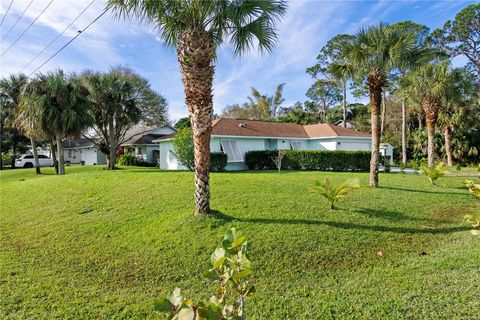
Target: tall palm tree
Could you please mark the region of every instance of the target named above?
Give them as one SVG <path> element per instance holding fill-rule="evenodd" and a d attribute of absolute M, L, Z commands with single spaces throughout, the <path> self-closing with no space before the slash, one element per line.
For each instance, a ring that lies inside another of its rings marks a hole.
<path fill-rule="evenodd" d="M 428 135 L 428 145 L 427 149 L 428 159 L 428 167 L 434 167 L 434 143 L 435 127 L 437 122 L 440 109 L 442 105 L 442 99 L 451 94 L 455 83 L 458 79 L 458 73 L 450 70 L 450 63 L 446 61 L 435 64 L 427 64 L 419 68 L 407 76 L 407 80 L 412 90 L 421 98 L 421 104 L 426 116 L 427 129 Z"/>
<path fill-rule="evenodd" d="M 333 78 L 339 82 L 342 88 L 342 107 L 343 123 L 343 127 L 346 128 L 347 108 L 346 91 L 347 93 L 347 82 L 354 77 L 355 68 L 351 63 L 344 61 L 335 61 L 329 65 L 327 69 L 327 73 L 333 77 Z"/>
<path fill-rule="evenodd" d="M 185 100 L 189 111 L 194 139 L 195 159 L 195 215 L 207 215 L 211 213 L 210 204 L 209 172 L 210 158 L 210 140 L 213 109 L 212 102 L 212 85 L 214 74 L 214 62 L 217 48 L 226 41 L 232 44 L 235 54 L 241 54 L 257 45 L 260 49 L 268 51 L 272 50 L 277 38 L 275 27 L 276 22 L 285 15 L 287 6 L 285 0 L 252 0 L 248 1 L 228 0 L 214 0 L 210 1 L 196 0 L 167 0 L 149 1 L 127 0 L 108 0 L 106 8 L 111 8 L 117 17 L 135 17 L 146 23 L 152 23 L 157 27 L 161 37 L 167 45 L 175 47 L 180 68 L 185 91 Z"/>
<path fill-rule="evenodd" d="M 108 169 L 112 170 L 116 169 L 116 151 L 118 146 L 122 141 L 127 130 L 140 121 L 140 110 L 135 95 L 135 91 L 129 74 L 120 69 L 113 69 L 107 73 L 97 73 L 87 72 L 82 75 L 83 82 L 89 91 L 89 98 L 92 104 L 90 111 L 94 121 L 93 130 L 102 143 L 101 144 L 106 150 L 103 151 L 107 154 L 108 164 Z"/>
<path fill-rule="evenodd" d="M 410 52 L 418 49 L 415 39 L 411 33 L 401 31 L 395 28 L 390 28 L 387 24 L 381 23 L 378 25 L 360 29 L 352 40 L 343 42 L 342 47 L 342 55 L 344 59 L 350 63 L 366 77 L 368 90 L 370 96 L 372 147 L 370 169 L 370 186 L 374 187 L 378 187 L 378 176 L 379 154 L 380 132 L 379 119 L 382 100 L 382 88 L 387 87 L 387 75 L 389 71 L 400 66 L 402 59 Z"/>
<path fill-rule="evenodd" d="M 2 129 L 4 127 L 10 129 L 12 134 L 12 150 L 13 156 L 11 160 L 11 167 L 15 168 L 15 160 L 17 153 L 19 137 L 20 137 L 20 131 L 16 120 L 19 113 L 19 105 L 21 97 L 21 94 L 23 87 L 27 82 L 27 76 L 23 74 L 11 74 L 10 76 L 0 80 L 0 93 L 3 97 L 2 112 Z"/>
<path fill-rule="evenodd" d="M 80 80 L 74 77 L 67 77 L 61 70 L 54 73 L 39 74 L 36 79 L 27 84 L 24 91 L 22 103 L 22 119 L 43 132 L 46 136 L 53 137 L 57 145 L 58 163 L 58 174 L 62 175 L 65 173 L 64 156 L 62 141 L 65 137 L 73 137 L 78 135 L 91 124 L 92 120 L 89 114 L 88 90 L 81 84 Z"/>

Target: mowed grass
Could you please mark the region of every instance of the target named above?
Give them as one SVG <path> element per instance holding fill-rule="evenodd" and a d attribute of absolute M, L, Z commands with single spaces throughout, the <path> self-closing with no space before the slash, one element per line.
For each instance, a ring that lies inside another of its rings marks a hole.
<path fill-rule="evenodd" d="M 380 189 L 369 189 L 367 173 L 285 172 L 257 172 L 215 173 L 211 175 L 212 208 L 216 210 L 216 218 L 196 218 L 192 216 L 193 174 L 189 172 L 168 172 L 147 168 L 133 168 L 109 172 L 100 167 L 67 167 L 67 176 L 54 176 L 51 169 L 41 169 L 46 173 L 36 177 L 31 170 L 13 170 L 1 172 L 0 277 L 0 319 L 157 319 L 163 317 L 152 310 L 155 297 L 168 294 L 176 287 L 182 287 L 185 296 L 198 300 L 211 297 L 214 286 L 201 276 L 208 266 L 208 259 L 228 228 L 234 226 L 243 230 L 249 238 L 257 292 L 247 304 L 247 316 L 253 319 L 478 319 L 480 307 L 478 276 L 480 268 L 480 239 L 472 236 L 462 216 L 480 209 L 480 203 L 462 185 L 463 177 L 444 177 L 438 181 L 438 186 L 431 186 L 423 175 L 380 174 Z M 307 192 L 313 181 L 326 177 L 338 183 L 348 178 L 359 178 L 363 187 L 339 202 L 339 210 L 331 211 L 323 199 Z"/>

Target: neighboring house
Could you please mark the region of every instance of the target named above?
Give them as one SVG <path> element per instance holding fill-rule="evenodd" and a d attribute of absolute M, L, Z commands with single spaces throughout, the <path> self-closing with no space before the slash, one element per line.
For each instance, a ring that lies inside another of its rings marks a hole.
<path fill-rule="evenodd" d="M 157 165 L 159 162 L 159 144 L 152 141 L 170 135 L 176 132 L 174 128 L 168 125 L 160 127 L 147 127 L 139 125 L 131 129 L 126 133 L 126 137 L 130 138 L 121 145 L 125 151 L 132 151 L 138 159 L 142 161 Z"/>
<path fill-rule="evenodd" d="M 65 161 L 74 164 L 78 164 L 82 163 L 86 165 L 97 165 L 106 164 L 106 156 L 95 146 L 93 142 L 85 138 L 80 138 L 76 139 L 71 139 L 63 141 L 64 153 L 64 157 Z"/>
<path fill-rule="evenodd" d="M 354 125 L 351 123 L 347 121 L 345 121 L 346 126 L 345 126 L 346 128 L 355 130 L 356 129 Z M 344 127 L 344 121 L 342 120 L 340 120 L 336 122 L 335 125 L 340 127 Z"/>
<path fill-rule="evenodd" d="M 330 124 L 301 125 L 296 124 L 249 120 L 241 120 L 221 118 L 213 121 L 213 125 L 211 141 L 211 152 L 223 152 L 227 154 L 228 160 L 227 170 L 240 170 L 247 169 L 244 160 L 245 153 L 252 150 L 276 150 L 285 149 L 308 150 L 344 150 L 355 151 L 360 150 L 371 151 L 371 138 L 370 134 L 340 127 Z M 172 135 L 155 140 L 160 146 L 160 169 L 181 170 L 186 169 L 179 164 L 172 151 Z"/>
<path fill-rule="evenodd" d="M 389 160 L 391 167 L 393 164 L 393 146 L 387 143 L 381 143 L 379 147 L 379 149 L 380 155 L 385 156 L 385 155 L 390 158 Z M 383 159 L 380 159 L 380 165 L 383 165 Z"/>

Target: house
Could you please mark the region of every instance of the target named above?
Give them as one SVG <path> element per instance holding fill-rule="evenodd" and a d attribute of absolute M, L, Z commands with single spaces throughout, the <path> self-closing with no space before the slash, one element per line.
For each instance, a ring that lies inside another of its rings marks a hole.
<path fill-rule="evenodd" d="M 389 157 L 389 162 L 391 167 L 394 163 L 393 162 L 393 146 L 387 143 L 381 143 L 379 147 L 379 151 L 380 155 L 384 157 L 385 156 Z M 380 165 L 383 165 L 383 159 L 380 159 Z"/>
<path fill-rule="evenodd" d="M 129 151 L 134 153 L 138 160 L 157 165 L 159 160 L 159 144 L 152 141 L 172 134 L 177 131 L 169 125 L 158 127 L 149 127 L 138 125 L 127 131 L 126 136 L 128 138 L 121 146 L 124 150 L 124 152 Z"/>
<path fill-rule="evenodd" d="M 229 158 L 226 170 L 242 170 L 247 169 L 244 160 L 245 153 L 252 150 L 278 150 L 283 149 L 306 150 L 340 150 L 355 151 L 362 150 L 371 151 L 371 138 L 370 134 L 328 124 L 303 125 L 288 123 L 248 120 L 242 120 L 221 118 L 212 121 L 211 152 L 225 152 Z M 172 135 L 155 140 L 160 146 L 160 169 L 181 170 L 186 169 L 179 164 L 172 151 Z"/>
<path fill-rule="evenodd" d="M 66 140 L 62 142 L 64 150 L 64 157 L 65 161 L 74 164 L 78 164 L 82 163 L 86 165 L 97 165 L 106 164 L 106 156 L 97 148 L 93 142 L 88 139 L 84 138 L 80 138 L 76 139 L 72 139 Z"/>

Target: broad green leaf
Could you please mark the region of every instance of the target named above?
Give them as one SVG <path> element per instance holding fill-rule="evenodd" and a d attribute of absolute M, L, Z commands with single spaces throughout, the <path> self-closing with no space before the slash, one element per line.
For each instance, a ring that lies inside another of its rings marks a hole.
<path fill-rule="evenodd" d="M 163 297 L 154 302 L 154 307 L 155 311 L 160 312 L 172 312 L 174 306 L 168 298 Z"/>
<path fill-rule="evenodd" d="M 245 237 L 241 231 L 236 230 L 236 228 L 231 228 L 226 232 L 222 245 L 224 249 L 230 250 L 235 248 L 241 245 L 245 242 L 246 238 Z"/>
<path fill-rule="evenodd" d="M 210 261 L 211 260 L 212 267 L 213 269 L 217 269 L 224 263 L 225 259 L 225 249 L 222 248 L 218 248 L 212 253 Z"/>
<path fill-rule="evenodd" d="M 176 288 L 173 292 L 170 299 L 171 303 L 175 306 L 178 306 L 182 304 L 183 302 L 183 297 L 181 293 L 181 289 L 180 288 Z"/>
<path fill-rule="evenodd" d="M 250 269 L 246 269 L 241 271 L 237 273 L 235 273 L 232 277 L 232 279 L 236 282 L 237 282 L 242 279 L 252 274 L 252 271 Z"/>

